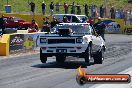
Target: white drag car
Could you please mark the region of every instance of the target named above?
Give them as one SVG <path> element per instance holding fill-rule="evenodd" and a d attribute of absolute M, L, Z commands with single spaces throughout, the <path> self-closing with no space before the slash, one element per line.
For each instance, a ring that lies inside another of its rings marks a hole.
<path fill-rule="evenodd" d="M 52 30 L 51 28 L 51 33 L 47 34 L 41 34 L 39 37 L 40 56 L 40 59 L 42 63 L 45 63 L 47 61 L 47 57 L 57 56 L 56 57 L 56 61 L 60 63 L 60 62 L 64 62 L 67 56 L 71 56 L 84 58 L 85 60 L 85 62 L 89 63 L 90 59 L 93 58 L 95 64 L 102 64 L 103 58 L 104 60 L 105 43 L 101 36 L 96 35 L 92 28 L 89 24 L 90 23 L 59 23 L 61 24 L 57 24 Z"/>

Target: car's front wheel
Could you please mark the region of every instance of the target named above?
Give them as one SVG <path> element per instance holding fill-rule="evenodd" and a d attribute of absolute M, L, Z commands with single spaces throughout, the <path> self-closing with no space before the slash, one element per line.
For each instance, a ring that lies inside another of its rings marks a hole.
<path fill-rule="evenodd" d="M 40 60 L 42 63 L 46 63 L 47 59 L 47 57 L 44 53 L 43 55 L 41 48 L 40 51 Z"/>
<path fill-rule="evenodd" d="M 95 52 L 97 53 L 93 56 L 94 60 L 94 63 L 97 64 L 102 64 L 102 63 L 104 59 L 104 50 L 102 49 L 101 51 Z"/>
<path fill-rule="evenodd" d="M 92 46 L 90 44 L 85 52 L 84 59 L 85 57 L 85 62 L 88 63 L 89 63 L 92 56 Z"/>

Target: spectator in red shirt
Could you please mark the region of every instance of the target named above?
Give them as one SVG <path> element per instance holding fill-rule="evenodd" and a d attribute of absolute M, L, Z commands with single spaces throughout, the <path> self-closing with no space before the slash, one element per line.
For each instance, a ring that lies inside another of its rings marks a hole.
<path fill-rule="evenodd" d="M 66 15 L 68 12 L 68 4 L 64 2 L 64 9 Z"/>
<path fill-rule="evenodd" d="M 89 24 L 90 22 L 90 25 L 94 25 L 94 20 L 91 16 L 88 21 Z"/>

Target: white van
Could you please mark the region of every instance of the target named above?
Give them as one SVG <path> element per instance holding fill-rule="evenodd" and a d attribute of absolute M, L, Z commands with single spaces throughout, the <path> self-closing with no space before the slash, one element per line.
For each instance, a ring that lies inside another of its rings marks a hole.
<path fill-rule="evenodd" d="M 53 17 L 54 17 L 60 21 L 63 21 L 63 18 L 66 17 L 67 17 L 71 24 L 72 23 L 87 23 L 88 17 L 84 15 L 80 15 L 70 14 L 54 14 Z"/>

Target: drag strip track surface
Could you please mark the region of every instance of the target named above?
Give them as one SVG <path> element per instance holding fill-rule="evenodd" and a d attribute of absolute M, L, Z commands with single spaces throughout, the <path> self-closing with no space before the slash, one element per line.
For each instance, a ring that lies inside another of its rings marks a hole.
<path fill-rule="evenodd" d="M 111 74 L 118 73 L 130 67 L 132 67 L 132 58 L 131 60 L 132 54 L 132 36 L 130 35 L 117 35 L 107 34 L 106 37 L 106 45 L 107 49 L 105 53 L 105 59 L 103 63 L 104 64 L 92 64 L 92 61 L 90 65 L 85 64 L 83 59 L 82 58 L 68 57 L 66 62 L 63 64 L 57 64 L 55 61 L 55 57 L 48 58 L 48 62 L 46 64 L 42 64 L 39 59 L 39 54 L 34 55 L 30 55 L 21 57 L 10 58 L 6 59 L 1 59 L 0 62 L 0 88 L 88 88 L 91 86 L 93 86 L 93 84 L 87 84 L 83 86 L 78 85 L 76 82 L 76 70 L 81 64 L 83 68 L 85 68 L 88 73 L 105 74 L 103 73 Z"/>

